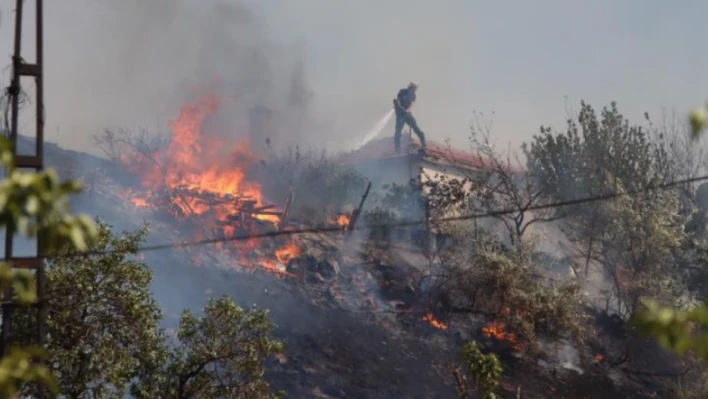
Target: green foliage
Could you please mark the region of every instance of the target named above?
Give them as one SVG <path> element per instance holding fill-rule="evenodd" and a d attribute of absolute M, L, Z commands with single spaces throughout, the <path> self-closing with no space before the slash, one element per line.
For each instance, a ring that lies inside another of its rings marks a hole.
<path fill-rule="evenodd" d="M 64 248 L 50 262 L 46 272 L 46 293 L 52 300 L 48 305 L 46 341 L 53 371 L 58 378 L 62 394 L 75 398 L 122 397 L 128 383 L 142 370 L 154 370 L 164 359 L 163 341 L 158 326 L 162 313 L 150 293 L 151 271 L 147 266 L 133 259 L 147 235 L 147 228 L 114 236 L 109 225 L 98 222 L 98 238 L 89 248 L 89 253 L 77 255 L 69 248 Z M 31 335 L 35 320 L 26 312 L 18 321 L 18 328 L 24 328 L 24 335 Z"/>
<path fill-rule="evenodd" d="M 481 399 L 501 399 L 500 395 L 496 393 L 501 383 L 503 369 L 500 361 L 494 353 L 484 354 L 476 342 L 470 342 L 463 347 L 461 355 L 462 361 L 467 375 L 471 380 L 478 393 L 477 397 Z"/>
<path fill-rule="evenodd" d="M 703 305 L 687 311 L 680 311 L 667 307 L 663 307 L 654 301 L 646 300 L 644 309 L 633 315 L 631 322 L 645 336 L 655 337 L 662 346 L 677 353 L 681 354 L 691 351 L 704 360 L 708 360 L 708 313 L 708 306 Z"/>
<path fill-rule="evenodd" d="M 41 384 L 50 388 L 50 392 L 55 395 L 58 393 L 58 389 L 55 378 L 47 368 L 32 362 L 44 358 L 44 350 L 38 346 L 29 346 L 22 348 L 14 348 L 10 349 L 9 354 L 0 360 L 0 398 L 13 398 L 19 395 L 21 385 L 32 382 Z"/>
<path fill-rule="evenodd" d="M 35 303 L 37 299 L 36 292 L 36 281 L 33 274 L 27 270 L 13 270 L 11 264 L 6 262 L 0 262 L 0 287 L 2 287 L 2 292 L 7 292 L 7 290 L 11 288 L 15 293 L 18 301 L 24 305 L 29 305 Z"/>
<path fill-rule="evenodd" d="M 689 122 L 691 129 L 691 135 L 694 140 L 702 133 L 705 128 L 706 124 L 708 120 L 708 106 L 694 108 L 689 115 Z"/>
<path fill-rule="evenodd" d="M 46 292 L 52 299 L 48 311 L 46 340 L 51 361 L 50 368 L 57 377 L 61 393 L 72 398 L 123 398 L 128 388 L 138 398 L 274 398 L 263 378 L 265 359 L 274 352 L 281 350 L 282 345 L 270 337 L 272 328 L 264 311 L 245 311 L 226 298 L 210 301 L 204 310 L 204 317 L 198 318 L 188 312 L 184 313 L 174 346 L 160 326 L 161 312 L 150 291 L 151 269 L 134 258 L 147 235 L 147 228 L 123 234 L 113 234 L 108 224 L 98 222 L 98 238 L 92 242 L 89 253 L 77 254 L 66 246 L 51 262 L 46 272 Z M 31 337 L 34 319 L 28 312 L 19 312 L 15 317 L 20 336 Z M 24 394 L 36 394 L 34 387 L 27 387 Z"/>
<path fill-rule="evenodd" d="M 271 337 L 273 326 L 268 320 L 267 312 L 262 310 L 245 310 L 239 307 L 227 296 L 211 300 L 206 306 L 202 317 L 197 317 L 188 311 L 184 311 L 176 338 L 177 342 L 168 349 L 168 358 L 160 370 L 143 375 L 139 383 L 133 387 L 133 396 L 141 398 L 163 398 L 184 399 L 193 398 L 274 399 L 283 396 L 271 392 L 269 385 L 264 379 L 265 367 L 265 359 L 275 353 L 282 351 L 282 344 Z"/>
<path fill-rule="evenodd" d="M 72 182 L 61 182 L 53 170 L 38 172 L 26 172 L 15 168 L 11 144 L 5 139 L 0 139 L 0 166 L 7 169 L 8 175 L 0 184 L 0 224 L 11 234 L 18 233 L 29 238 L 40 237 L 44 252 L 63 247 L 75 250 L 86 250 L 96 235 L 96 228 L 87 216 L 75 216 L 70 214 L 68 195 L 81 191 L 80 183 Z M 8 355 L 0 360 L 0 396 L 5 397 L 15 396 L 24 382 L 35 382 L 49 387 L 52 393 L 57 393 L 57 385 L 54 377 L 47 368 L 36 361 L 42 359 L 45 354 L 43 349 L 33 346 L 22 348 L 11 348 Z M 0 266 L 0 279 L 5 287 L 9 284 L 16 290 L 18 300 L 22 303 L 30 304 L 36 301 L 35 281 L 27 272 L 15 273 L 7 263 Z"/>
<path fill-rule="evenodd" d="M 678 194 L 671 190 L 652 190 L 635 193 L 647 187 L 665 182 L 671 174 L 672 161 L 664 141 L 652 139 L 643 128 L 631 125 L 619 112 L 615 103 L 601 111 L 599 118 L 592 107 L 584 103 L 576 121 L 569 119 L 567 132 L 555 135 L 545 128 L 529 145 L 524 145 L 528 168 L 533 178 L 542 188 L 542 194 L 557 201 L 564 201 L 601 196 L 611 193 L 634 191 L 631 195 L 608 201 L 598 201 L 566 207 L 566 219 L 563 228 L 568 238 L 586 252 L 586 275 L 591 260 L 599 263 L 605 276 L 614 283 L 611 294 L 613 311 L 625 318 L 640 307 L 640 298 L 647 296 L 669 303 L 677 303 L 685 286 L 685 277 L 680 267 L 681 247 L 688 238 L 683 227 L 686 220 L 679 215 Z"/>
<path fill-rule="evenodd" d="M 467 308 L 473 312 L 491 315 L 510 332 L 515 334 L 519 344 L 528 344 L 531 349 L 535 349 L 537 333 L 553 338 L 563 337 L 569 334 L 578 341 L 583 339 L 582 313 L 583 297 L 579 284 L 572 282 L 558 282 L 550 283 L 543 278 L 544 274 L 542 268 L 531 260 L 531 252 L 528 248 L 520 247 L 507 252 L 490 246 L 484 246 L 475 250 L 471 257 L 458 260 L 460 263 L 452 270 L 448 288 L 451 297 L 458 298 L 459 307 Z"/>
<path fill-rule="evenodd" d="M 630 125 L 618 110 L 616 103 L 612 103 L 610 108 L 604 108 L 599 117 L 590 105 L 583 103 L 576 122 L 569 119 L 566 132 L 555 135 L 550 132 L 550 128 L 541 128 L 541 134 L 536 136 L 530 144 L 523 144 L 524 153 L 527 157 L 527 166 L 539 184 L 543 185 L 545 194 L 550 194 L 560 200 L 568 200 L 600 194 L 604 191 L 614 189 L 615 183 L 619 183 L 630 190 L 644 187 L 663 178 L 670 163 L 667 150 L 662 144 L 652 141 L 647 131 L 638 126 Z"/>
<path fill-rule="evenodd" d="M 22 171 L 15 168 L 10 145 L 6 140 L 0 140 L 0 165 L 9 169 L 9 176 L 0 183 L 0 224 L 13 232 L 29 237 L 41 236 L 46 251 L 69 245 L 80 251 L 88 248 L 87 238 L 96 236 L 95 227 L 89 217 L 84 215 L 74 216 L 69 213 L 69 195 L 80 192 L 82 185 L 76 182 L 60 182 L 56 172 L 51 169 L 38 173 Z"/>

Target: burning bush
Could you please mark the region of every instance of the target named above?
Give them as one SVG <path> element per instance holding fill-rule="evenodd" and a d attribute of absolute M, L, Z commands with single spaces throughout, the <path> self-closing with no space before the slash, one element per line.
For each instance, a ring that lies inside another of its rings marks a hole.
<path fill-rule="evenodd" d="M 476 313 L 481 313 L 491 316 L 495 322 L 486 328 L 485 335 L 508 341 L 517 348 L 525 342 L 535 348 L 537 333 L 553 338 L 569 336 L 579 340 L 583 337 L 581 325 L 582 305 L 581 291 L 579 285 L 571 282 L 548 282 L 544 277 L 543 270 L 531 260 L 531 252 L 526 248 L 514 249 L 506 252 L 485 246 L 475 251 L 468 263 L 460 263 L 451 267 L 444 288 L 454 307 Z"/>

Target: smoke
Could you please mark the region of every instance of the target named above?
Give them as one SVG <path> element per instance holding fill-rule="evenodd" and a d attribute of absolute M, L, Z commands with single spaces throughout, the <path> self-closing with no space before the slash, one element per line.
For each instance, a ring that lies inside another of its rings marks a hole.
<path fill-rule="evenodd" d="M 435 125 L 447 135 L 455 133 L 443 124 L 453 110 L 433 98 L 452 100 L 456 85 L 442 74 L 449 75 L 451 67 L 462 70 L 466 66 L 452 60 L 452 53 L 440 46 L 440 39 L 456 33 L 440 26 L 444 13 L 420 1 L 377 6 L 378 11 L 372 13 L 371 6 L 357 3 L 327 4 L 309 1 L 300 2 L 237 0 L 152 0 L 148 2 L 136 0 L 67 0 L 45 3 L 45 45 L 46 75 L 45 92 L 48 140 L 79 150 L 92 151 L 90 137 L 106 127 L 141 127 L 151 130 L 164 128 L 182 104 L 194 98 L 194 89 L 217 90 L 230 100 L 222 121 L 225 134 L 242 135 L 247 129 L 246 109 L 257 104 L 274 109 L 278 138 L 271 137 L 277 146 L 297 142 L 302 146 L 328 147 L 337 150 L 375 122 L 397 91 L 411 80 L 421 82 L 421 97 L 416 112 L 423 128 Z M 3 23 L 0 27 L 0 53 L 8 57 L 12 51 L 12 7 L 2 4 Z M 29 62 L 33 59 L 33 3 L 26 3 L 23 55 Z M 405 33 L 420 15 L 427 15 L 426 25 L 436 25 L 435 36 L 429 32 L 415 40 L 408 40 Z M 25 112 L 21 124 L 23 131 L 33 130 L 32 112 Z M 459 113 L 464 120 L 455 123 L 462 136 L 466 137 L 468 114 Z M 25 89 L 31 94 L 31 81 L 24 80 Z M 9 81 L 9 68 L 2 77 L 5 84 Z"/>
<path fill-rule="evenodd" d="M 148 2 L 136 0 L 104 1 L 70 0 L 62 3 L 48 2 L 45 7 L 45 44 L 46 74 L 45 93 L 47 113 L 47 138 L 78 150 L 92 150 L 89 138 L 106 127 L 140 127 L 152 130 L 166 127 L 168 121 L 176 115 L 180 105 L 196 98 L 201 93 L 214 93 L 232 100 L 223 103 L 227 116 L 219 124 L 225 134 L 240 136 L 246 133 L 248 108 L 263 104 L 278 111 L 279 131 L 286 131 L 294 141 L 307 129 L 307 107 L 312 95 L 307 79 L 308 69 L 302 45 L 287 37 L 275 37 L 270 32 L 271 23 L 261 8 L 248 1 L 218 1 L 156 0 Z M 33 3 L 26 3 L 23 54 L 29 63 L 34 59 Z M 0 51 L 9 55 L 12 50 L 12 25 L 4 18 L 0 43 Z M 23 134 L 34 129 L 32 112 L 25 112 L 21 124 Z M 25 90 L 32 94 L 30 81 L 24 80 Z M 9 80 L 9 69 L 3 76 L 4 84 Z M 3 7 L 3 17 L 11 10 Z"/>

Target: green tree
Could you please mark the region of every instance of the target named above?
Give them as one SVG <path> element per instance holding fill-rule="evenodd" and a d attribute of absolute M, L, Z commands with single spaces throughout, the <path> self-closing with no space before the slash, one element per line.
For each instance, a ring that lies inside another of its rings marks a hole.
<path fill-rule="evenodd" d="M 664 307 L 651 300 L 646 300 L 644 308 L 633 315 L 631 322 L 642 334 L 655 337 L 662 346 L 679 354 L 683 354 L 690 351 L 708 362 L 708 323 L 708 306 L 702 305 L 686 311 L 681 311 L 668 307 Z"/>
<path fill-rule="evenodd" d="M 477 398 L 484 399 L 497 399 L 502 398 L 497 392 L 501 384 L 503 369 L 500 361 L 494 353 L 484 354 L 479 345 L 475 342 L 470 342 L 463 347 L 461 353 L 461 362 L 463 373 L 458 369 L 454 369 L 454 375 L 457 381 L 458 392 L 460 399 L 467 399 L 469 395 L 467 387 L 471 379 L 472 387 L 477 393 Z"/>
<path fill-rule="evenodd" d="M 599 264 L 604 275 L 611 283 L 612 310 L 626 320 L 632 313 L 640 308 L 640 298 L 648 296 L 669 304 L 676 304 L 685 292 L 684 272 L 678 259 L 688 238 L 684 230 L 685 219 L 678 215 L 679 205 L 677 192 L 670 190 L 652 190 L 639 193 L 634 192 L 666 181 L 671 175 L 671 160 L 664 142 L 654 139 L 641 127 L 632 125 L 623 117 L 614 103 L 598 116 L 592 107 L 583 103 L 577 121 L 569 120 L 566 133 L 555 134 L 544 128 L 524 150 L 527 157 L 527 166 L 535 181 L 543 188 L 542 193 L 558 202 L 600 196 L 627 190 L 633 194 L 610 201 L 599 201 L 567 207 L 563 228 L 568 238 L 584 251 L 586 277 L 592 260 Z"/>
<path fill-rule="evenodd" d="M 97 239 L 85 254 L 77 254 L 65 247 L 49 263 L 46 274 L 46 293 L 53 300 L 49 303 L 46 339 L 52 370 L 58 378 L 61 393 L 72 398 L 122 398 L 131 380 L 141 372 L 155 370 L 164 358 L 165 352 L 159 326 L 161 311 L 150 292 L 151 270 L 134 258 L 147 234 L 147 228 L 118 235 L 113 235 L 109 225 L 99 222 Z M 24 335 L 30 335 L 34 319 L 26 313 L 20 323 L 25 330 Z"/>
<path fill-rule="evenodd" d="M 271 337 L 272 328 L 265 311 L 240 309 L 228 298 L 213 300 L 205 307 L 203 317 L 197 318 L 190 312 L 184 312 L 175 342 L 159 325 L 161 312 L 150 291 L 152 276 L 150 268 L 135 258 L 147 234 L 147 228 L 120 234 L 113 234 L 109 225 L 98 222 L 98 235 L 85 253 L 75 253 L 65 246 L 52 259 L 46 272 L 46 292 L 52 299 L 48 313 L 46 338 L 51 370 L 56 375 L 61 394 L 74 398 L 123 398 L 128 391 L 141 398 L 275 398 L 264 378 L 266 358 L 283 347 Z M 28 313 L 18 315 L 17 324 L 22 336 L 30 335 L 34 320 Z M 26 394 L 33 394 L 35 388 L 27 387 Z"/>
<path fill-rule="evenodd" d="M 702 304 L 691 309 L 682 311 L 669 307 L 665 307 L 649 299 L 644 302 L 644 308 L 634 314 L 632 318 L 632 323 L 642 334 L 656 338 L 663 347 L 680 354 L 690 351 L 695 353 L 702 359 L 708 361 L 708 321 L 708 304 Z M 691 140 L 695 141 L 705 129 L 708 118 L 708 106 L 694 108 L 689 116 Z M 702 250 L 701 254 L 706 256 Z"/>
<path fill-rule="evenodd" d="M 169 342 L 168 357 L 159 371 L 143 375 L 132 390 L 134 396 L 140 398 L 200 399 L 215 398 L 250 399 L 278 399 L 282 394 L 272 392 L 270 386 L 264 378 L 266 358 L 282 350 L 282 344 L 274 339 L 271 334 L 273 326 L 268 320 L 267 311 L 251 309 L 245 310 L 239 307 L 227 296 L 209 300 L 200 318 L 187 311 L 183 313 L 178 331 L 172 338 L 174 342 Z"/>
<path fill-rule="evenodd" d="M 0 184 L 0 224 L 10 234 L 19 234 L 28 238 L 41 237 L 42 253 L 49 253 L 58 248 L 68 248 L 79 251 L 86 250 L 96 234 L 95 226 L 89 218 L 83 215 L 75 216 L 70 213 L 68 196 L 81 191 L 81 185 L 75 182 L 61 182 L 54 171 L 30 172 L 18 170 L 14 165 L 11 143 L 0 137 L 0 167 L 7 169 L 7 174 Z M 46 367 L 33 361 L 44 357 L 44 349 L 31 345 L 24 347 L 15 346 L 10 349 L 9 354 L 0 360 L 0 398 L 16 397 L 23 383 L 30 382 L 37 382 L 50 386 L 52 393 L 57 393 L 57 386 L 54 378 Z M 30 273 L 14 273 L 10 264 L 3 262 L 0 266 L 0 280 L 4 289 L 9 285 L 14 288 L 20 303 L 30 304 L 36 301 L 34 278 Z"/>

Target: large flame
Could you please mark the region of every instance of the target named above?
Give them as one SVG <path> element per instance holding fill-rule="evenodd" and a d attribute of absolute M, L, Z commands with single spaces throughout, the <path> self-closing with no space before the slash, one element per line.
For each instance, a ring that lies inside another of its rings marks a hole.
<path fill-rule="evenodd" d="M 141 177 L 143 191 L 126 193 L 127 198 L 138 208 L 159 206 L 179 218 L 199 218 L 198 224 L 204 229 L 197 238 L 203 239 L 205 234 L 230 236 L 256 232 L 253 221 L 264 221 L 276 226 L 280 223 L 280 216 L 272 214 L 258 214 L 258 208 L 265 205 L 260 184 L 247 178 L 249 169 L 257 163 L 259 158 L 252 152 L 248 140 L 243 140 L 233 145 L 220 138 L 205 135 L 202 129 L 204 121 L 220 109 L 222 102 L 218 96 L 208 96 L 195 103 L 183 106 L 176 119 L 170 122 L 172 136 L 168 146 L 152 152 L 133 147 L 131 154 L 125 157 L 125 165 Z M 271 267 L 276 258 L 280 263 L 287 263 L 279 259 L 287 253 L 297 253 L 294 243 L 287 243 L 284 247 L 275 251 L 273 259 L 256 259 L 252 263 Z M 251 255 L 259 244 L 253 241 L 229 243 L 231 247 L 239 248 L 241 255 Z"/>

